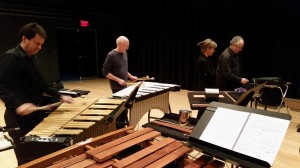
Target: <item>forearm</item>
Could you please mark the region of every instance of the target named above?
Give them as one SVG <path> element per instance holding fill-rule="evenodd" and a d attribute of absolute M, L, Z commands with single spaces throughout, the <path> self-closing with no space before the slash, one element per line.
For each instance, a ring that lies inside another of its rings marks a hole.
<path fill-rule="evenodd" d="M 136 81 L 137 79 L 137 77 L 132 75 L 128 72 L 127 75 L 128 73 L 128 78 L 133 81 Z"/>
<path fill-rule="evenodd" d="M 115 81 L 119 83 L 120 80 L 123 80 L 119 78 L 111 73 L 109 73 L 105 76 L 109 79 Z"/>

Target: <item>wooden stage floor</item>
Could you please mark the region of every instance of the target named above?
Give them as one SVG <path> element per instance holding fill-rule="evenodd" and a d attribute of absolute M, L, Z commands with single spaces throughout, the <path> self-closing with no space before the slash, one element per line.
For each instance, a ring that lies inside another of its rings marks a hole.
<path fill-rule="evenodd" d="M 273 168 L 279 168 L 288 167 L 290 168 L 295 167 L 299 167 L 300 163 L 299 146 L 300 148 L 300 133 L 297 132 L 297 128 L 299 127 L 300 119 L 300 111 L 289 111 L 292 116 L 292 120 L 290 124 L 278 154 L 274 163 Z M 90 79 L 74 81 L 70 81 L 64 82 L 65 88 L 70 89 L 88 90 L 91 91 L 86 97 L 104 98 L 111 97 L 111 93 L 108 81 L 106 78 L 98 78 L 96 79 Z M 176 92 L 170 92 L 170 101 L 172 112 L 177 113 L 181 109 L 190 109 L 190 107 L 187 96 L 188 90 L 181 89 L 180 91 Z M 15 158 L 13 150 L 8 150 L 0 152 L 0 167 L 11 168 L 18 166 Z M 5 108 L 2 101 L 0 101 L 0 127 L 5 125 L 3 114 L 4 115 Z M 140 121 L 137 128 L 141 128 L 142 125 L 147 122 L 147 115 L 145 115 Z M 155 114 L 158 116 L 163 116 L 162 112 L 157 110 L 157 112 L 153 110 L 152 115 Z M 280 112 L 283 113 L 287 113 L 286 107 L 283 107 Z M 193 110 L 191 115 L 195 118 L 197 111 Z M 200 153 L 194 152 L 195 156 Z M 268 109 L 268 111 L 272 111 L 272 109 Z M 230 167 L 229 165 L 224 167 Z"/>

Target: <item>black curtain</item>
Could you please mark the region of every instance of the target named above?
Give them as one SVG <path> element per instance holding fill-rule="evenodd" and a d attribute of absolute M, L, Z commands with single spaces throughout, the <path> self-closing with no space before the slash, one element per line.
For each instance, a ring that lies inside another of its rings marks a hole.
<path fill-rule="evenodd" d="M 129 58 L 130 71 L 134 74 L 141 76 L 147 75 L 155 77 L 158 82 L 175 83 L 181 85 L 183 89 L 193 90 L 197 81 L 195 70 L 195 62 L 200 52 L 197 43 L 206 38 L 211 38 L 217 42 L 218 46 L 216 51 L 212 58 L 215 64 L 220 54 L 225 48 L 229 46 L 229 42 L 233 36 L 240 35 L 244 37 L 245 41 L 245 46 L 243 50 L 240 54 L 240 59 L 244 76 L 251 80 L 255 77 L 276 76 L 293 83 L 288 93 L 289 97 L 300 97 L 300 84 L 298 73 L 299 56 L 297 50 L 297 45 L 300 39 L 298 22 L 300 19 L 300 3 L 295 0 L 263 1 L 256 0 L 252 1 L 242 1 L 234 0 L 228 1 L 218 0 L 204 1 L 194 0 L 186 1 L 160 0 L 142 1 L 132 0 L 122 3 L 122 34 L 128 36 L 130 41 Z"/>
<path fill-rule="evenodd" d="M 238 0 L 210 0 L 206 1 L 196 0 L 127 0 L 112 0 L 102 4 L 87 0 L 83 3 L 75 0 L 72 7 L 66 2 L 55 0 L 45 3 L 41 1 L 28 0 L 25 5 L 38 6 L 57 9 L 51 14 L 58 17 L 60 12 L 68 12 L 80 19 L 85 15 L 92 16 L 91 27 L 97 29 L 98 66 L 102 65 L 106 55 L 115 45 L 115 39 L 120 35 L 125 35 L 130 39 L 129 60 L 129 69 L 131 73 L 140 77 L 145 75 L 154 76 L 158 82 L 180 84 L 183 89 L 194 90 L 197 82 L 195 67 L 195 62 L 200 52 L 197 43 L 206 38 L 211 38 L 219 44 L 216 51 L 211 59 L 216 65 L 219 54 L 229 45 L 230 39 L 236 35 L 244 36 L 245 42 L 244 50 L 239 54 L 244 77 L 251 79 L 255 77 L 280 77 L 284 80 L 292 83 L 288 92 L 288 97 L 300 98 L 300 83 L 298 66 L 300 57 L 297 51 L 300 38 L 298 23 L 300 19 L 300 0 L 279 0 L 275 1 L 259 0 L 244 1 Z M 22 0 L 13 2 L 23 4 Z M 8 10 L 6 6 L 1 10 Z M 33 8 L 38 11 L 41 8 Z M 38 17 L 38 13 L 32 12 Z M 54 39 L 50 35 L 48 39 Z M 43 20 L 47 22 L 48 18 Z M 53 28 L 45 27 L 51 30 Z"/>

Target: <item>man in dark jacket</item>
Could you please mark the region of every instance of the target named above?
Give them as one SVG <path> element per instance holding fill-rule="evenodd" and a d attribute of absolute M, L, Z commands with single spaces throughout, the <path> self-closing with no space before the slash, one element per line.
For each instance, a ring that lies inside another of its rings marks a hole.
<path fill-rule="evenodd" d="M 216 72 L 216 84 L 219 89 L 219 90 L 228 91 L 234 90 L 234 89 L 239 87 L 243 84 L 248 84 L 249 80 L 243 77 L 240 77 L 240 67 L 238 53 L 243 50 L 244 45 L 244 41 L 242 37 L 240 36 L 234 36 L 230 42 L 230 46 L 223 51 L 219 58 L 219 59 Z"/>
<path fill-rule="evenodd" d="M 9 132 L 10 137 L 11 137 L 16 145 L 15 152 L 18 163 L 20 165 L 26 162 L 23 158 L 27 151 L 21 151 L 18 147 L 20 143 L 20 138 L 24 136 L 43 120 L 45 113 L 34 110 L 40 105 L 43 100 L 44 94 L 46 94 L 56 98 L 62 102 L 73 103 L 74 100 L 69 96 L 60 95 L 56 90 L 52 89 L 47 85 L 37 67 L 35 54 L 41 49 L 47 36 L 46 32 L 41 26 L 36 23 L 29 23 L 22 27 L 19 33 L 21 40 L 20 44 L 4 53 L 0 58 L 0 97 L 5 104 L 6 110 L 4 115 L 6 126 L 11 127 L 19 128 L 19 130 Z"/>

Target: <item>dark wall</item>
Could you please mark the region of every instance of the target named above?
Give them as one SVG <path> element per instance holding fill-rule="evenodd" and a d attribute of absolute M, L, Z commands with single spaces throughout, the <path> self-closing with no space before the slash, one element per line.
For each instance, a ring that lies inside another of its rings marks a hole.
<path fill-rule="evenodd" d="M 242 35 L 245 40 L 245 46 L 240 55 L 241 64 L 243 69 L 243 76 L 251 79 L 255 77 L 274 76 L 282 77 L 283 80 L 293 82 L 287 95 L 291 97 L 300 98 L 300 80 L 298 73 L 299 56 L 297 51 L 300 38 L 298 22 L 300 18 L 300 2 L 296 0 L 280 0 L 276 1 L 256 0 L 249 1 L 231 0 L 214 0 L 206 1 L 192 0 L 186 1 L 180 0 L 176 1 L 170 0 L 151 0 L 146 1 L 132 0 L 128 1 L 114 0 L 104 4 L 97 5 L 92 1 L 74 1 L 72 6 L 66 2 L 55 0 L 47 2 L 28 0 L 26 4 L 32 2 L 31 6 L 41 6 L 49 8 L 59 8 L 58 15 L 62 11 L 71 11 L 72 15 L 57 19 L 38 18 L 39 14 L 33 13 L 34 17 L 22 16 L 27 19 L 21 21 L 15 16 L 7 16 L 3 13 L 5 19 L 0 21 L 5 23 L 1 28 L 1 32 L 8 32 L 0 42 L 0 50 L 7 48 L 16 40 L 12 39 L 15 31 L 26 21 L 38 19 L 46 28 L 49 33 L 57 26 L 77 26 L 78 18 L 87 14 L 91 17 L 93 27 L 97 29 L 98 60 L 101 67 L 108 51 L 115 47 L 115 39 L 120 35 L 125 35 L 130 39 L 129 60 L 129 69 L 132 74 L 139 76 L 154 76 L 158 82 L 174 83 L 179 84 L 185 89 L 193 90 L 197 81 L 195 71 L 195 61 L 200 51 L 196 44 L 206 38 L 211 38 L 217 42 L 218 47 L 212 59 L 216 63 L 219 55 L 229 44 L 230 39 L 236 35 Z M 47 40 L 47 45 L 52 44 L 44 52 L 55 57 L 56 53 L 51 52 L 55 45 L 55 34 Z M 21 1 L 14 0 L 15 3 L 25 3 Z"/>
<path fill-rule="evenodd" d="M 109 15 L 105 15 L 97 13 L 91 13 L 84 11 L 79 12 L 72 9 L 67 9 L 41 8 L 11 4 L 0 4 L 0 24 L 2 25 L 0 28 L 1 37 L 0 42 L 0 53 L 4 53 L 7 50 L 17 45 L 21 39 L 18 39 L 18 30 L 25 24 L 31 22 L 36 22 L 45 28 L 48 36 L 41 51 L 37 54 L 43 75 L 46 81 L 51 81 L 60 80 L 58 57 L 66 57 L 67 55 L 61 53 L 73 53 L 71 50 L 58 53 L 57 32 L 57 28 L 66 28 L 79 29 L 79 23 L 80 19 L 90 20 L 90 26 L 86 29 L 96 29 L 97 33 L 97 53 L 99 64 L 103 62 L 105 56 L 108 51 L 107 44 L 112 44 L 108 47 L 115 47 L 115 43 L 114 41 L 116 32 L 119 32 L 120 27 L 117 21 L 120 20 L 117 16 Z M 76 51 L 81 51 L 75 43 L 66 43 L 59 49 L 70 48 Z M 71 59 L 70 62 L 60 62 L 60 64 L 68 64 L 73 63 Z M 68 38 L 67 36 L 61 38 Z"/>
<path fill-rule="evenodd" d="M 297 0 L 263 1 L 239 1 L 235 0 L 227 1 L 216 0 L 206 1 L 177 1 L 167 0 L 163 1 L 155 0 L 150 1 L 131 1 L 122 5 L 128 11 L 122 16 L 123 26 L 123 33 L 127 35 L 131 39 L 130 44 L 129 56 L 132 71 L 140 75 L 146 73 L 162 82 L 181 84 L 183 88 L 193 90 L 196 84 L 195 61 L 198 56 L 200 51 L 196 44 L 201 40 L 207 38 L 211 38 L 217 42 L 218 47 L 212 59 L 216 62 L 220 54 L 229 44 L 230 39 L 236 35 L 242 35 L 245 40 L 245 46 L 240 55 L 241 64 L 243 69 L 243 76 L 251 80 L 253 77 L 275 76 L 282 77 L 283 80 L 293 82 L 287 96 L 300 98 L 300 85 L 298 65 L 300 61 L 298 49 L 299 40 L 300 40 L 298 21 L 300 20 L 300 4 Z"/>
<path fill-rule="evenodd" d="M 11 48 L 16 46 L 19 42 L 20 44 L 21 39 L 18 39 L 18 32 L 21 27 L 22 26 L 27 23 L 32 22 L 37 22 L 45 28 L 49 37 L 45 42 L 45 43 L 42 50 L 38 54 L 38 58 L 40 63 L 43 68 L 42 67 L 42 72 L 46 77 L 46 78 L 50 80 L 58 78 L 57 58 L 55 42 L 54 35 L 55 32 L 53 31 L 54 27 L 53 26 L 53 21 L 49 19 L 48 18 L 46 22 L 44 18 L 40 18 L 32 16 L 22 16 L 16 15 L 2 14 L 0 17 L 1 26 L 0 30 L 1 34 L 0 47 L 0 53 L 4 53 L 7 50 Z"/>

